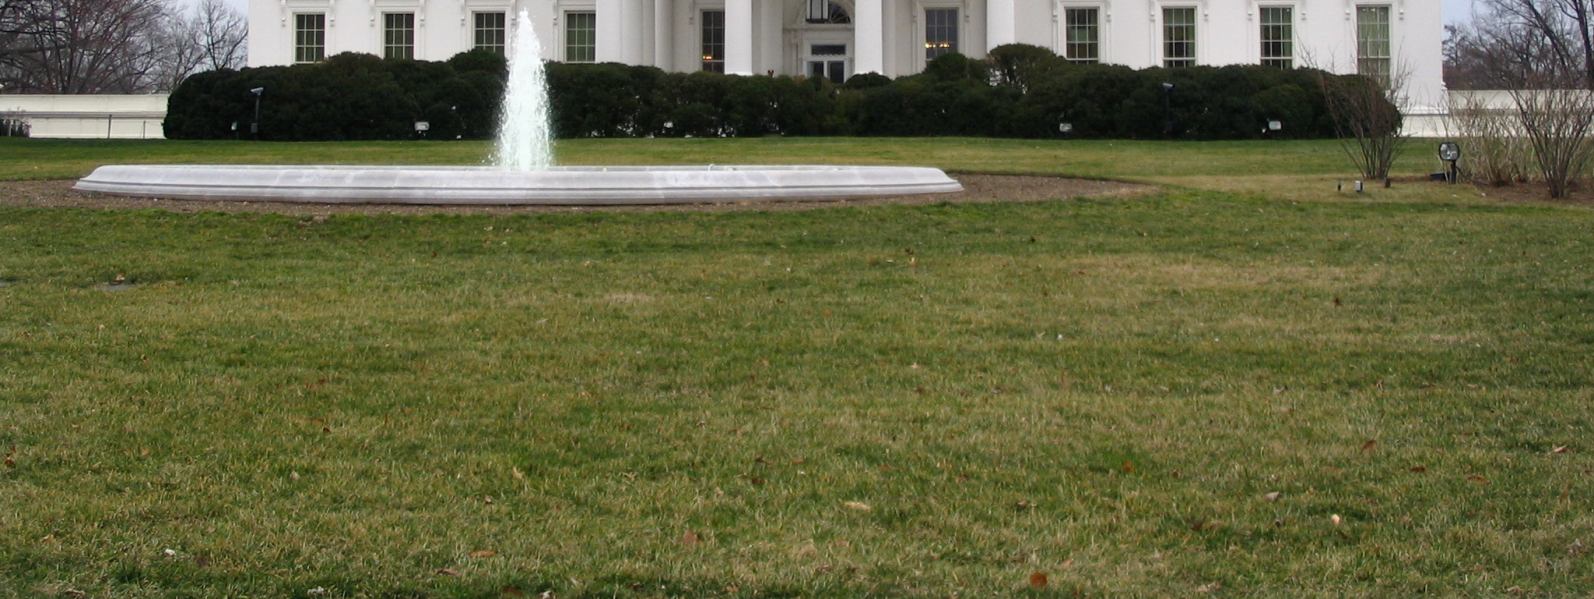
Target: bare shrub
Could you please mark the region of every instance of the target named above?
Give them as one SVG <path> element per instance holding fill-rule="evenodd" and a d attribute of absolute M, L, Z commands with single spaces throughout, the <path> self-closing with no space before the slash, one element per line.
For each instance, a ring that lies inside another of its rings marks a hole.
<path fill-rule="evenodd" d="M 1566 197 L 1575 183 L 1586 176 L 1594 149 L 1594 93 L 1581 89 L 1567 89 L 1550 83 L 1527 89 L 1514 90 L 1510 93 L 1516 105 L 1522 130 L 1531 148 L 1539 172 L 1547 186 L 1551 198 L 1557 199 Z"/>
<path fill-rule="evenodd" d="M 1386 188 L 1391 185 L 1390 174 L 1395 158 L 1407 139 L 1402 130 L 1402 118 L 1399 108 L 1403 103 L 1407 72 L 1402 68 L 1383 76 L 1338 76 L 1320 71 L 1320 86 L 1341 147 L 1365 180 L 1382 180 Z"/>
<path fill-rule="evenodd" d="M 1462 175 L 1473 183 L 1500 186 L 1529 181 L 1533 169 L 1531 147 L 1523 135 L 1518 115 L 1512 107 L 1490 105 L 1485 95 L 1476 93 L 1452 93 L 1449 98 L 1449 126 L 1452 134 L 1464 149 Z"/>

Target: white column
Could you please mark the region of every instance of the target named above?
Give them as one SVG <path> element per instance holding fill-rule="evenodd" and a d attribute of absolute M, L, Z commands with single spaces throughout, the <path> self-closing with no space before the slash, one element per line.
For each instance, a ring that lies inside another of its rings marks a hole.
<path fill-rule="evenodd" d="M 986 20 L 987 30 L 987 51 L 999 46 L 1016 42 L 1016 0 L 987 0 Z"/>
<path fill-rule="evenodd" d="M 625 56 L 624 22 L 625 18 L 624 4 L 627 0 L 596 0 L 596 22 L 595 57 L 598 62 L 624 62 Z"/>
<path fill-rule="evenodd" d="M 655 0 L 654 9 L 654 65 L 665 70 L 673 70 L 674 54 L 674 0 Z"/>
<path fill-rule="evenodd" d="M 745 75 L 754 75 L 753 44 L 753 29 L 754 25 L 752 0 L 725 0 L 725 70 L 726 74 Z"/>
<path fill-rule="evenodd" d="M 622 9 L 623 19 L 622 31 L 623 47 L 622 62 L 632 65 L 640 65 L 644 63 L 644 45 L 646 41 L 643 30 L 644 26 L 644 19 L 641 0 L 624 0 Z"/>
<path fill-rule="evenodd" d="M 885 74 L 884 47 L 884 21 L 882 0 L 857 0 L 854 17 L 855 41 L 854 55 L 855 65 L 854 72 L 858 74 L 871 73 Z"/>

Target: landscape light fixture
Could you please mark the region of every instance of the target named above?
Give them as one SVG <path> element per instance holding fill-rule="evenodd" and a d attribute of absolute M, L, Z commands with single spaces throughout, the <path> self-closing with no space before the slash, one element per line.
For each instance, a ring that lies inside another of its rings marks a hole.
<path fill-rule="evenodd" d="M 254 97 L 254 118 L 251 124 L 251 134 L 258 140 L 259 135 L 260 107 L 261 98 L 265 89 L 264 87 L 258 87 L 248 90 Z"/>
<path fill-rule="evenodd" d="M 1448 163 L 1448 171 L 1445 173 L 1447 182 L 1454 185 L 1458 179 L 1458 169 L 1457 164 L 1461 156 L 1460 145 L 1453 141 L 1444 141 L 1439 144 L 1438 149 L 1438 155 L 1441 160 Z"/>

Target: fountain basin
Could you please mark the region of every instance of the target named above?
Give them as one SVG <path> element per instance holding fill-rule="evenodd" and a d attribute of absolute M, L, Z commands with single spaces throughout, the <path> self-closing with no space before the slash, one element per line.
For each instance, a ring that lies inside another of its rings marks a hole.
<path fill-rule="evenodd" d="M 494 167 L 370 166 L 163 165 L 107 165 L 79 180 L 73 189 L 88 192 L 173 199 L 242 200 L 306 203 L 473 205 L 644 205 L 916 195 L 959 192 L 962 186 L 939 169 L 919 167 L 839 166 L 687 166 L 561 167 L 532 171 L 515 171 Z"/>

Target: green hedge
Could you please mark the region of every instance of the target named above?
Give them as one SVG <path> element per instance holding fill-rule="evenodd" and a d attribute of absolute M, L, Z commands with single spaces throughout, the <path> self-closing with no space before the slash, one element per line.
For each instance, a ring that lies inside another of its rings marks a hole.
<path fill-rule="evenodd" d="M 1329 137 L 1335 132 L 1322 98 L 1320 77 L 1337 77 L 1317 71 L 1244 66 L 1134 69 L 1112 65 L 1081 65 L 1067 62 L 1041 47 L 1015 45 L 998 48 L 983 62 L 952 54 L 934 60 L 922 74 L 892 80 L 872 73 L 856 76 L 842 86 L 803 77 L 729 76 L 707 73 L 667 73 L 656 68 L 609 64 L 548 64 L 555 133 L 560 138 L 805 135 L 910 136 L 955 135 L 1045 138 L 1064 136 L 1060 124 L 1071 124 L 1071 137 L 1238 139 L 1262 137 Z M 444 62 L 388 61 L 361 54 L 341 54 L 316 64 L 212 72 L 192 76 L 171 95 L 165 135 L 176 139 L 247 137 L 253 109 L 252 88 L 263 87 L 260 138 L 280 140 L 413 139 L 413 121 L 430 121 L 430 139 L 491 138 L 506 70 L 502 57 L 471 51 Z M 1282 121 L 1283 131 L 1265 132 L 1268 120 Z"/>

